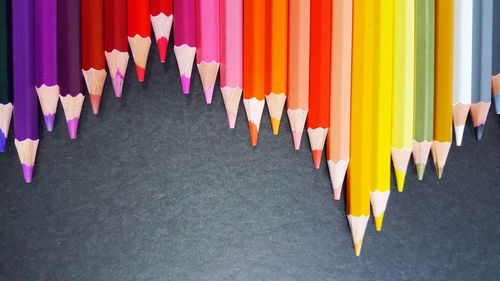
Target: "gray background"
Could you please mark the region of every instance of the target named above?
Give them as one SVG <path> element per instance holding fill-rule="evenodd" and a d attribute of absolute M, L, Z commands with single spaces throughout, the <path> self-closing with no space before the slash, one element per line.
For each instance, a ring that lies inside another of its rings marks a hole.
<path fill-rule="evenodd" d="M 294 151 L 288 121 L 284 114 L 279 137 L 272 135 L 267 109 L 263 116 L 258 147 L 250 147 L 244 108 L 240 106 L 236 130 L 229 130 L 220 91 L 215 92 L 213 105 L 206 106 L 198 75 L 195 69 L 191 96 L 182 96 L 177 68 L 170 45 L 167 65 L 161 65 L 153 45 L 148 65 L 146 83 L 138 84 L 133 66 L 129 64 L 124 97 L 120 100 L 113 98 L 111 82 L 106 83 L 99 116 L 92 116 L 88 98 L 83 109 L 79 135 L 76 141 L 69 140 L 61 107 L 53 133 L 42 132 L 33 184 L 23 184 L 19 162 L 11 134 L 6 153 L 0 155 L 0 279 L 7 280 L 392 280 L 498 280 L 500 272 L 500 191 L 500 117 L 490 113 L 482 142 L 475 142 L 469 119 L 462 148 L 452 147 L 443 180 L 438 180 L 429 161 L 424 182 L 418 182 L 411 163 L 404 193 L 392 192 L 382 232 L 376 233 L 371 219 L 367 229 L 361 257 L 355 257 L 345 214 L 345 201 L 336 202 L 332 198 L 328 173 L 324 158 L 320 170 L 314 170 L 306 134 L 300 151 Z M 496 72 L 500 71 L 500 57 L 495 55 Z"/>

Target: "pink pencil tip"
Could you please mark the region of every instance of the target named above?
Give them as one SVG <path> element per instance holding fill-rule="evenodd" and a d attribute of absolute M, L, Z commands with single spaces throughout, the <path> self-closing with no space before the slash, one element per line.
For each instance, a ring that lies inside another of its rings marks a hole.
<path fill-rule="evenodd" d="M 90 97 L 92 108 L 94 114 L 98 114 L 100 105 L 101 97 L 100 95 L 95 95 L 89 94 Z"/>
<path fill-rule="evenodd" d="M 119 72 L 118 71 L 116 75 L 112 80 L 113 86 L 115 94 L 116 97 L 118 98 L 122 97 L 123 83 L 124 79 L 123 75 Z"/>
<path fill-rule="evenodd" d="M 318 169 L 320 168 L 321 159 L 323 150 L 313 150 L 312 153 L 314 164 L 315 168 Z"/>
<path fill-rule="evenodd" d="M 214 87 L 212 86 L 210 87 L 204 91 L 205 96 L 206 100 L 206 102 L 207 104 L 211 104 L 212 102 Z"/>
<path fill-rule="evenodd" d="M 228 111 L 227 115 L 229 126 L 230 129 L 234 129 L 235 127 L 236 120 L 236 116 L 233 114 L 229 112 Z"/>
<path fill-rule="evenodd" d="M 27 164 L 22 164 L 22 168 L 24 179 L 26 183 L 30 183 L 32 182 L 33 170 L 34 170 L 33 166 L 25 165 Z"/>
<path fill-rule="evenodd" d="M 136 65 L 136 69 L 137 75 L 139 82 L 144 82 L 145 76 L 145 68 L 142 67 L 138 65 Z"/>
<path fill-rule="evenodd" d="M 163 64 L 166 60 L 166 57 L 168 44 L 168 40 L 166 37 L 162 37 L 157 40 L 157 43 L 160 60 Z"/>
<path fill-rule="evenodd" d="M 69 134 L 70 138 L 72 139 L 76 139 L 77 135 L 78 126 L 79 118 L 73 118 L 75 119 L 68 120 L 67 123 Z"/>
<path fill-rule="evenodd" d="M 340 187 L 341 188 L 337 188 L 333 189 L 334 195 L 334 199 L 336 200 L 340 200 L 342 188 Z"/>
<path fill-rule="evenodd" d="M 181 80 L 183 93 L 186 95 L 189 94 L 190 90 L 190 77 L 186 77 L 188 76 L 181 75 Z"/>
<path fill-rule="evenodd" d="M 299 150 L 300 148 L 302 134 L 297 132 L 292 132 L 293 136 L 293 139 L 295 150 Z"/>
<path fill-rule="evenodd" d="M 55 118 L 55 114 L 50 114 L 48 115 L 44 115 L 44 119 L 47 131 L 51 132 L 53 129 L 54 122 Z"/>

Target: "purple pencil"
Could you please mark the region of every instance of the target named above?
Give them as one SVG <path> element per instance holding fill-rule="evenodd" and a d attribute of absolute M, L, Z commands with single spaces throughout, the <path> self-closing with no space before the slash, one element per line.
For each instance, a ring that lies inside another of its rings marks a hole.
<path fill-rule="evenodd" d="M 58 76 L 61 102 L 64 110 L 70 138 L 75 139 L 77 135 L 78 123 L 84 99 L 82 91 L 82 80 L 80 50 L 81 46 L 80 41 L 80 0 L 66 0 L 62 1 L 57 1 L 58 19 L 58 66 Z"/>
<path fill-rule="evenodd" d="M 37 0 L 35 3 L 35 30 L 34 34 L 36 48 L 34 49 L 35 53 L 35 85 L 41 107 L 44 117 L 46 127 L 48 131 L 52 131 L 59 98 L 59 88 L 57 80 L 57 0 Z"/>
<path fill-rule="evenodd" d="M 190 82 L 193 64 L 196 52 L 196 19 L 195 0 L 176 0 L 174 3 L 174 16 L 175 20 L 174 29 L 174 51 L 178 65 L 181 79 L 182 87 L 184 94 L 189 94 L 190 88 Z"/>
<path fill-rule="evenodd" d="M 24 178 L 27 183 L 31 182 L 39 138 L 37 98 L 34 86 L 33 52 L 34 48 L 34 0 L 16 0 L 12 8 L 13 60 L 13 71 L 14 111 L 14 123 L 15 143 L 19 156 L 22 167 Z"/>

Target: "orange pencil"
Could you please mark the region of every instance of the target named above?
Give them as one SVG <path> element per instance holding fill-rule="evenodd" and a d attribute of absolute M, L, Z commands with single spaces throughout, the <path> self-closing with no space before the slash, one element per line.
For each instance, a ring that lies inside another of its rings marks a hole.
<path fill-rule="evenodd" d="M 127 0 L 127 31 L 129 44 L 131 48 L 133 58 L 135 62 L 137 75 L 140 82 L 144 82 L 145 71 L 149 52 L 151 44 L 150 7 L 150 0 Z"/>
<path fill-rule="evenodd" d="M 315 168 L 319 169 L 324 146 L 328 131 L 329 125 L 330 75 L 331 51 L 331 19 L 332 7 L 331 0 L 317 0 L 310 3 L 311 14 L 316 16 L 311 17 L 310 61 L 309 98 L 309 112 L 307 122 L 308 132 L 314 163 Z"/>
<path fill-rule="evenodd" d="M 352 0 L 333 0 L 332 25 L 331 68 L 330 117 L 330 128 L 328 132 L 327 151 L 327 158 L 334 196 L 336 200 L 340 199 L 341 192 L 349 161 L 350 122 L 351 72 L 352 46 Z"/>
<path fill-rule="evenodd" d="M 266 48 L 267 52 L 266 77 L 266 101 L 270 116 L 273 134 L 278 135 L 281 118 L 286 99 L 287 85 L 287 55 L 288 33 L 288 0 L 273 0 L 267 1 L 266 14 L 266 23 L 268 27 L 266 30 Z"/>
<path fill-rule="evenodd" d="M 288 59 L 288 93 L 287 112 L 293 136 L 294 145 L 296 150 L 300 149 L 300 144 L 309 106 L 309 70 L 310 28 L 310 1 L 296 0 L 289 0 L 289 25 L 288 44 L 289 48 Z"/>
<path fill-rule="evenodd" d="M 261 35 L 265 34 L 265 20 L 266 0 L 254 0 L 252 1 L 244 1 L 243 18 L 243 40 L 244 44 L 243 53 L 243 101 L 247 116 L 250 131 L 251 145 L 257 146 L 259 128 L 264 105 L 265 93 L 265 38 Z"/>

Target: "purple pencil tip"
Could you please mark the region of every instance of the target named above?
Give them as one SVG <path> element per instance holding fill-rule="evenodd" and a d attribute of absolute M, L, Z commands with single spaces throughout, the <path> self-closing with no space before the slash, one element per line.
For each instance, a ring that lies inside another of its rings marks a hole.
<path fill-rule="evenodd" d="M 119 98 L 122 96 L 123 84 L 124 78 L 123 76 L 119 71 L 113 79 L 112 78 L 113 89 L 114 87 L 115 96 Z"/>
<path fill-rule="evenodd" d="M 5 152 L 6 148 L 6 139 L 7 139 L 4 132 L 1 129 L 0 131 L 0 152 Z"/>
<path fill-rule="evenodd" d="M 183 93 L 186 95 L 189 94 L 190 88 L 190 77 L 189 77 L 182 75 L 181 76 L 181 80 Z"/>
<path fill-rule="evenodd" d="M 27 164 L 22 164 L 22 168 L 24 179 L 26 183 L 31 183 L 33 174 L 33 166 L 25 165 Z"/>
<path fill-rule="evenodd" d="M 68 120 L 67 123 L 69 134 L 70 138 L 72 139 L 76 139 L 77 135 L 78 126 L 79 118 L 73 118 L 75 119 Z"/>
<path fill-rule="evenodd" d="M 44 115 L 44 119 L 47 131 L 51 132 L 53 129 L 54 122 L 55 118 L 55 114 L 50 114 L 48 115 Z"/>

